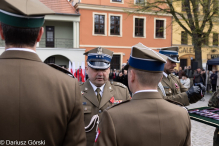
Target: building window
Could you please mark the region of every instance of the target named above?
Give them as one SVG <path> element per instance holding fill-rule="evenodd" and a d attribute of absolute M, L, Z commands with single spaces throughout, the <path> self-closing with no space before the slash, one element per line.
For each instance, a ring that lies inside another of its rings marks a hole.
<path fill-rule="evenodd" d="M 120 16 L 110 16 L 110 35 L 120 35 Z"/>
<path fill-rule="evenodd" d="M 164 26 L 165 28 L 164 24 L 164 20 L 156 20 L 155 23 L 156 21 L 155 27 L 156 25 L 155 33 L 155 37 L 158 38 L 164 38 Z"/>
<path fill-rule="evenodd" d="M 135 4 L 144 4 L 145 2 L 145 0 L 135 0 Z"/>
<path fill-rule="evenodd" d="M 105 34 L 105 28 L 104 30 L 105 26 L 105 15 L 101 15 L 95 14 L 95 20 L 94 24 L 95 22 L 94 28 L 95 26 L 94 31 L 94 33 L 97 34 Z"/>
<path fill-rule="evenodd" d="M 93 26 L 92 35 L 97 36 L 107 36 L 107 24 L 106 26 L 107 22 L 107 13 L 101 13 L 93 12 Z"/>
<path fill-rule="evenodd" d="M 143 37 L 144 35 L 144 19 L 139 18 L 135 18 L 135 36 L 138 37 Z"/>
<path fill-rule="evenodd" d="M 213 33 L 213 46 L 218 46 L 218 33 Z"/>
<path fill-rule="evenodd" d="M 121 4 L 122 0 L 112 0 L 112 2 L 120 2 Z"/>
<path fill-rule="evenodd" d="M 54 26 L 46 26 L 46 47 L 54 47 Z"/>
<path fill-rule="evenodd" d="M 206 33 L 204 33 L 203 36 L 203 45 L 209 46 L 208 45 L 208 41 L 209 43 L 208 37 Z"/>
<path fill-rule="evenodd" d="M 181 34 L 181 44 L 183 44 L 187 45 L 188 44 L 188 40 L 187 33 L 184 31 L 182 31 Z"/>

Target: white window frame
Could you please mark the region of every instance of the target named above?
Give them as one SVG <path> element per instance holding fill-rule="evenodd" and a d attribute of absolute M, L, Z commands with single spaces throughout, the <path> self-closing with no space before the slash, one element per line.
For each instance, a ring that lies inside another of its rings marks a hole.
<path fill-rule="evenodd" d="M 108 25 L 109 23 L 108 32 L 108 36 L 118 37 L 122 37 L 122 30 L 123 26 L 122 28 L 123 22 L 122 24 L 123 16 L 122 14 L 111 14 L 110 12 L 109 16 L 109 20 Z M 120 16 L 120 35 L 111 35 L 110 32 L 110 27 L 111 25 L 110 24 L 111 20 L 110 22 L 111 16 Z"/>
<path fill-rule="evenodd" d="M 93 12 L 93 22 L 92 35 L 95 36 L 107 36 L 107 13 L 105 13 Z M 95 22 L 95 15 L 104 15 L 105 17 L 105 18 L 104 22 L 105 20 L 104 25 L 104 34 L 95 34 L 95 28 L 94 30 Z"/>
<path fill-rule="evenodd" d="M 154 39 L 166 39 L 166 18 L 154 18 Z M 164 22 L 164 38 L 157 38 L 156 35 L 156 20 L 163 20 Z"/>
<path fill-rule="evenodd" d="M 133 16 L 133 38 L 146 38 L 146 17 L 138 16 Z M 143 30 L 143 36 L 142 37 L 140 36 L 135 36 L 135 18 L 145 19 L 144 20 L 144 24 L 143 28 L 144 32 Z"/>
<path fill-rule="evenodd" d="M 121 1 L 123 2 L 115 2 L 111 0 L 110 1 L 110 3 L 120 4 L 124 4 L 124 0 Z"/>
<path fill-rule="evenodd" d="M 137 5 L 136 0 L 134 0 L 134 5 Z M 148 0 L 145 0 L 145 6 L 147 1 Z"/>

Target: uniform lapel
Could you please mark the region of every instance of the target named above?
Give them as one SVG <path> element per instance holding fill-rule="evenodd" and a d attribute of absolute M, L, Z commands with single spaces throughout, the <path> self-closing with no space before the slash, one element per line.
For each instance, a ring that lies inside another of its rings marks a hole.
<path fill-rule="evenodd" d="M 163 82 L 171 88 L 172 88 L 171 82 L 170 81 L 167 77 L 163 76 L 163 78 L 161 82 Z M 162 85 L 164 86 L 163 83 Z"/>
<path fill-rule="evenodd" d="M 109 101 L 113 96 L 113 90 L 111 86 L 110 82 L 107 81 L 105 87 L 104 85 L 104 90 L 101 101 L 99 108 L 99 109 L 104 106 L 108 101 L 109 103 Z"/>
<path fill-rule="evenodd" d="M 84 97 L 94 104 L 96 107 L 99 107 L 99 100 L 98 102 L 97 97 L 88 79 L 84 84 L 84 89 L 83 90 L 84 94 L 83 92 Z"/>

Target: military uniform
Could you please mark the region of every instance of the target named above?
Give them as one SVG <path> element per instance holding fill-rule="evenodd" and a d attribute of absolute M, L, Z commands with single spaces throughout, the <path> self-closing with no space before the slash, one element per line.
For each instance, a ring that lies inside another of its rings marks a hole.
<path fill-rule="evenodd" d="M 189 116 L 186 110 L 183 108 L 168 102 L 164 100 L 158 92 L 144 92 L 140 93 L 133 94 L 132 100 L 113 107 L 105 111 L 104 111 L 102 119 L 99 128 L 100 133 L 95 146 L 152 146 L 190 146 L 191 139 L 190 138 L 191 125 Z"/>
<path fill-rule="evenodd" d="M 209 101 L 208 106 L 213 107 L 219 108 L 219 103 L 218 105 L 219 100 L 218 96 L 219 98 L 219 89 L 217 89 L 216 92 L 213 93 L 212 96 Z M 216 128 L 214 133 L 213 142 L 213 146 L 219 146 L 219 128 Z"/>
<path fill-rule="evenodd" d="M 89 78 L 85 83 L 83 83 L 80 85 L 82 97 L 82 101 L 84 112 L 84 117 L 85 127 L 87 142 L 87 146 L 92 146 L 94 145 L 97 128 L 99 121 L 102 117 L 102 112 L 106 109 L 111 106 L 130 99 L 130 95 L 127 87 L 121 83 L 117 82 L 112 82 L 106 81 L 102 86 L 104 85 L 102 96 L 100 101 L 98 101 L 97 95 L 94 90 L 96 90 L 91 86 L 95 86 L 91 81 Z M 103 69 L 107 69 L 108 68 L 110 64 L 102 63 L 102 58 L 107 56 L 109 57 L 113 54 L 112 53 L 111 51 L 103 48 L 97 48 L 85 53 L 89 56 L 88 59 L 88 66 L 95 69 L 99 70 L 99 68 Z M 96 53 L 101 50 L 101 53 L 98 54 Z M 104 66 L 100 66 L 101 63 Z M 107 60 L 110 58 L 105 58 Z M 91 61 L 90 59 L 91 56 Z"/>
<path fill-rule="evenodd" d="M 137 90 L 140 89 L 147 89 L 152 87 L 146 85 L 138 84 L 137 80 L 135 82 L 133 81 L 134 86 L 130 86 L 131 91 L 135 87 L 135 92 L 131 100 L 123 102 L 108 109 L 103 112 L 102 119 L 99 126 L 98 132 L 96 136 L 96 141 L 95 146 L 147 146 L 145 145 L 154 146 L 190 146 L 191 144 L 190 131 L 191 133 L 191 125 L 189 116 L 187 110 L 183 108 L 168 102 L 169 101 L 164 100 L 157 90 L 153 89 L 149 90 Z M 160 73 L 163 71 L 165 60 L 165 56 L 157 53 L 141 44 L 138 44 L 132 47 L 131 55 L 127 64 L 124 68 L 126 69 L 130 66 L 135 70 L 143 71 L 147 72 Z M 134 71 L 132 72 L 130 71 L 133 80 L 137 79 L 133 76 L 137 76 Z M 146 66 L 142 66 L 143 63 Z"/>
<path fill-rule="evenodd" d="M 170 74 L 168 75 L 164 72 L 162 73 L 164 74 L 162 80 L 158 85 L 158 89 L 159 93 L 163 96 L 164 99 L 168 99 L 173 100 L 179 102 L 185 106 L 187 106 L 191 103 L 195 103 L 196 102 L 202 98 L 201 92 L 201 88 L 198 86 L 193 87 L 195 86 L 190 87 L 189 92 L 188 89 L 183 86 L 178 78 L 174 75 Z M 170 47 L 166 48 L 161 48 L 159 52 L 160 53 L 168 57 L 168 61 L 169 60 L 174 63 L 178 63 L 180 62 L 178 58 L 178 47 Z M 202 88 L 203 92 L 205 87 L 203 85 L 200 85 L 203 89 Z M 168 70 L 171 65 L 169 64 L 166 69 Z"/>
<path fill-rule="evenodd" d="M 35 145 L 58 146 L 69 146 L 73 145 L 78 146 L 86 146 L 86 138 L 83 119 L 83 108 L 81 104 L 81 95 L 78 81 L 61 72 L 54 69 L 41 61 L 39 57 L 34 50 L 36 49 L 36 44 L 40 39 L 43 32 L 41 27 L 43 26 L 45 14 L 55 14 L 52 10 L 38 0 L 18 0 L 14 1 L 10 0 L 0 0 L 0 34 L 2 39 L 5 40 L 5 46 L 10 46 L 10 48 L 6 47 L 4 52 L 0 56 L 0 76 L 1 80 L 0 85 L 0 130 L 1 146 L 7 140 L 8 145 Z M 26 38 L 33 36 L 35 28 L 39 28 L 38 37 L 34 40 L 32 45 Z M 3 37 L 2 35 L 6 28 L 2 26 L 8 25 L 10 33 L 5 32 Z M 23 42 L 19 42 L 19 38 L 23 38 Z M 17 48 L 17 47 L 25 46 L 25 48 Z M 13 33 L 13 37 L 9 36 Z M 24 28 L 28 30 L 24 31 L 23 32 Z"/>
<path fill-rule="evenodd" d="M 163 75 L 163 77 L 161 83 L 163 86 L 163 88 L 165 92 L 166 96 L 163 96 L 164 99 L 168 99 L 180 102 L 181 103 L 185 106 L 189 105 L 189 101 L 188 96 L 186 92 L 188 89 L 183 86 L 180 82 L 178 78 L 174 75 L 170 74 L 168 78 Z M 158 88 L 158 92 L 159 91 L 162 96 L 163 94 L 160 88 Z"/>

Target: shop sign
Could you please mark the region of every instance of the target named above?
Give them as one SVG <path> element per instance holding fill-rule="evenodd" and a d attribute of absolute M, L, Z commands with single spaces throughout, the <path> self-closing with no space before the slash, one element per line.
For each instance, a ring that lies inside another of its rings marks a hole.
<path fill-rule="evenodd" d="M 179 53 L 195 53 L 194 48 L 192 47 L 179 47 Z"/>
<path fill-rule="evenodd" d="M 217 58 L 219 57 L 219 54 L 208 54 L 208 59 L 212 59 Z"/>

